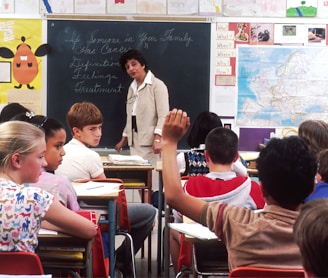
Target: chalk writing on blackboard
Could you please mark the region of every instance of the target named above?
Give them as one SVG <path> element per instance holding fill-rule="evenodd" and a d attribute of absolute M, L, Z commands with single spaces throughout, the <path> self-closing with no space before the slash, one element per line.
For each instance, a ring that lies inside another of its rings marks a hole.
<path fill-rule="evenodd" d="M 71 50 L 73 55 L 69 64 L 69 68 L 72 75 L 71 77 L 74 82 L 74 93 L 125 93 L 126 89 L 119 79 L 119 76 L 111 71 L 112 68 L 120 67 L 118 61 L 112 61 L 108 59 L 108 55 L 115 54 L 122 54 L 131 48 L 130 44 L 136 42 L 140 49 L 146 48 L 156 47 L 156 44 L 164 42 L 176 42 L 187 48 L 192 44 L 193 40 L 187 31 L 178 34 L 174 28 L 164 29 L 162 34 L 153 35 L 147 32 L 143 32 L 134 37 L 129 34 L 124 38 L 107 36 L 105 37 L 100 33 L 98 29 L 93 30 L 82 38 L 81 33 L 75 31 L 67 27 L 65 31 L 67 37 L 64 41 Z M 93 81 L 92 84 L 87 84 L 86 80 Z M 128 45 L 124 46 L 125 45 L 128 41 Z"/>

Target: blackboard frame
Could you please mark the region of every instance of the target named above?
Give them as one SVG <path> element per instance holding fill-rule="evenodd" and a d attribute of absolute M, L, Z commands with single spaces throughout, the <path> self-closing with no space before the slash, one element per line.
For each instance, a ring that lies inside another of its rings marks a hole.
<path fill-rule="evenodd" d="M 47 57 L 47 116 L 56 118 L 66 125 L 65 119 L 66 113 L 73 102 L 90 101 L 96 104 L 104 115 L 103 136 L 99 147 L 113 148 L 120 138 L 125 122 L 125 105 L 127 89 L 132 80 L 121 70 L 117 62 L 120 54 L 130 48 L 139 49 L 147 59 L 150 70 L 168 86 L 170 101 L 170 108 L 181 108 L 187 111 L 192 120 L 201 112 L 209 109 L 210 81 L 210 62 L 211 24 L 202 22 L 169 22 L 125 21 L 78 20 L 48 20 L 47 31 L 48 42 L 53 50 Z M 179 143 L 179 149 L 188 148 L 185 138 Z M 85 89 L 76 85 L 78 81 L 86 84 Z M 96 91 L 96 83 L 103 91 Z M 68 139 L 72 138 L 68 130 Z M 89 93 L 83 92 L 90 89 Z M 102 53 L 107 51 L 107 55 Z M 97 63 L 97 67 L 93 66 Z"/>

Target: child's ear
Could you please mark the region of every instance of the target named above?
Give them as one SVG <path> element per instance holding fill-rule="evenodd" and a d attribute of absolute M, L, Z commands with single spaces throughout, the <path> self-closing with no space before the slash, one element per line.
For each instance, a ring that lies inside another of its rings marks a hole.
<path fill-rule="evenodd" d="M 237 153 L 233 161 L 234 162 L 236 162 L 239 158 L 239 153 Z"/>
<path fill-rule="evenodd" d="M 73 127 L 72 129 L 74 137 L 75 136 L 79 136 L 80 132 L 80 129 L 76 127 Z"/>
<path fill-rule="evenodd" d="M 207 163 L 211 160 L 210 159 L 209 154 L 207 150 L 204 150 L 205 159 Z"/>
<path fill-rule="evenodd" d="M 316 181 L 319 182 L 324 182 L 321 175 L 318 173 L 316 175 Z"/>

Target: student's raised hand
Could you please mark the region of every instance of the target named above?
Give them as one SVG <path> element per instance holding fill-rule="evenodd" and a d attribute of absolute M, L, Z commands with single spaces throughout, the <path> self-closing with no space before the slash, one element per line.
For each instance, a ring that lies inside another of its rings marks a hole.
<path fill-rule="evenodd" d="M 172 142 L 177 143 L 183 136 L 187 131 L 190 125 L 190 119 L 185 111 L 183 111 L 180 109 L 172 109 L 166 116 L 162 131 L 162 140 L 168 142 Z"/>

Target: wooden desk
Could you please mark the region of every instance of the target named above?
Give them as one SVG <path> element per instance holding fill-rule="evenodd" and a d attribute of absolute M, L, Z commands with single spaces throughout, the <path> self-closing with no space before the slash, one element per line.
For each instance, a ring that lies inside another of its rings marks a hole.
<path fill-rule="evenodd" d="M 152 170 L 155 168 L 151 165 L 117 165 L 113 164 L 108 161 L 107 157 L 102 157 L 103 164 L 106 177 L 111 178 L 118 178 L 123 180 L 124 182 L 125 189 L 134 189 L 147 190 L 148 198 L 148 203 L 152 204 L 151 203 L 152 189 Z M 151 233 L 148 237 L 148 272 L 151 272 Z M 144 194 L 142 194 L 142 202 L 144 202 Z M 141 255 L 143 258 L 143 248 L 141 251 Z"/>
<path fill-rule="evenodd" d="M 110 163 L 103 158 L 103 162 L 104 170 L 106 177 L 111 178 L 118 178 L 123 180 L 125 184 L 125 189 L 135 189 L 148 190 L 147 195 L 148 193 L 148 199 L 151 204 L 152 186 L 152 170 L 155 168 L 151 165 L 115 165 Z"/>
<path fill-rule="evenodd" d="M 97 200 L 98 201 L 108 201 L 108 211 L 107 209 L 108 216 L 108 220 L 99 220 L 99 224 L 109 224 L 109 244 L 108 248 L 109 252 L 110 270 L 110 277 L 115 277 L 115 245 L 116 223 L 116 209 L 115 200 L 118 196 L 118 192 L 112 191 L 112 190 L 107 193 L 99 195 L 99 191 L 98 193 L 97 190 L 89 190 L 84 192 L 84 194 L 79 193 L 79 190 L 76 190 L 78 199 L 79 201 L 83 201 L 85 202 Z M 73 183 L 74 188 L 77 189 L 78 186 L 82 186 L 78 183 Z"/>
<path fill-rule="evenodd" d="M 92 240 L 89 240 L 75 237 L 60 233 L 56 234 L 38 234 L 38 240 L 39 242 L 36 251 L 40 258 L 45 272 L 50 271 L 51 273 L 56 272 L 62 273 L 65 268 L 68 271 L 76 270 L 80 270 L 83 276 L 88 277 L 92 277 Z"/>

